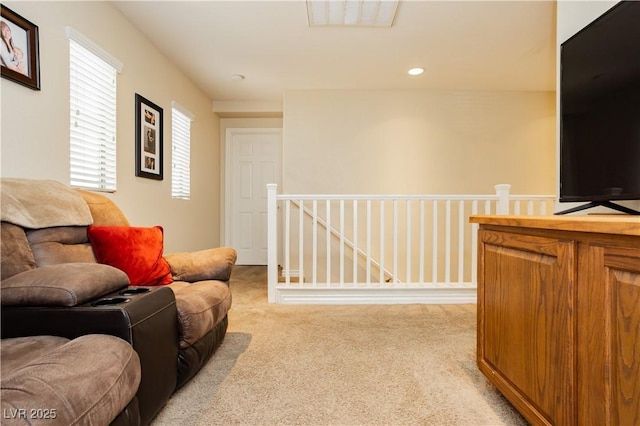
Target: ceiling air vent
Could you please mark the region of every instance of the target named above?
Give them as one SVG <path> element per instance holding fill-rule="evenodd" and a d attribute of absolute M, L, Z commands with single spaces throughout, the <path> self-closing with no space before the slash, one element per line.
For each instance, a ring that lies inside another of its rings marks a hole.
<path fill-rule="evenodd" d="M 351 26 L 374 27 L 391 27 L 393 24 L 399 0 L 307 0 L 307 6 L 309 26 Z"/>

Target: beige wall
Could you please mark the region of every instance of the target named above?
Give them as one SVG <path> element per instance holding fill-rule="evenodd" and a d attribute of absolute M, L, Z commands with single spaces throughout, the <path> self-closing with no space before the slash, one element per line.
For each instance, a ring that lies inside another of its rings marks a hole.
<path fill-rule="evenodd" d="M 553 92 L 483 92 L 461 91 L 390 91 L 287 91 L 284 100 L 284 125 L 283 192 L 293 194 L 495 194 L 494 184 L 510 183 L 514 194 L 555 194 L 555 98 Z M 385 255 L 388 263 L 394 257 L 391 214 L 387 217 Z M 371 256 L 379 261 L 378 228 L 374 223 Z M 445 245 L 443 240 L 438 249 L 442 251 L 438 280 L 445 280 L 444 253 Z M 319 236 L 318 264 L 323 266 L 326 243 Z M 294 272 L 302 268 L 298 265 L 297 248 L 293 243 L 291 268 Z M 401 281 L 405 279 L 405 259 L 401 254 L 397 274 Z M 311 250 L 305 250 L 305 271 L 311 271 L 312 259 Z M 402 203 L 399 207 L 400 229 L 405 229 L 401 219 L 406 217 Z M 333 267 L 331 281 L 339 282 L 339 270 Z M 442 219 L 437 235 L 444 236 L 446 224 Z M 348 219 L 344 233 L 349 238 L 353 233 Z M 305 228 L 305 241 L 312 241 L 310 229 Z M 413 279 L 417 279 L 418 263 L 413 263 Z M 471 247 L 465 251 L 465 261 L 470 263 Z M 365 221 L 365 208 L 359 210 L 361 224 Z M 401 234 L 398 238 L 399 247 L 407 247 Z M 351 261 L 347 261 L 346 276 L 351 276 Z M 432 269 L 427 265 L 426 279 L 431 280 Z M 344 217 L 351 218 L 353 214 L 348 205 Z M 427 248 L 425 259 L 431 259 L 431 249 Z M 469 268 L 462 279 L 471 280 Z M 451 252 L 456 253 L 457 245 L 455 237 Z M 374 204 L 372 217 L 379 217 Z M 357 246 L 364 247 L 367 243 L 362 239 Z M 340 261 L 335 257 L 330 264 L 337 265 Z M 413 254 L 419 250 L 415 239 Z M 413 218 L 419 217 L 415 206 Z M 360 271 L 358 275 L 363 278 L 366 272 Z M 294 241 L 297 228 L 294 222 Z"/>
<path fill-rule="evenodd" d="M 173 64 L 111 4 L 104 2 L 2 2 L 8 7 L 39 26 L 42 91 L 37 92 L 2 78 L 1 176 L 53 179 L 69 183 L 69 66 L 68 41 L 65 35 L 65 26 L 70 25 L 125 64 L 117 82 L 117 165 L 118 192 L 110 195 L 123 210 L 133 225 L 146 226 L 160 224 L 164 226 L 167 252 L 201 249 L 219 245 L 220 238 L 220 153 L 219 120 L 212 110 L 212 102 Z M 135 92 L 164 108 L 164 181 L 158 181 L 135 177 L 134 168 L 135 145 L 134 100 Z M 171 199 L 171 103 L 172 99 L 193 113 L 196 119 L 192 124 L 191 170 L 192 196 L 190 201 Z"/>
<path fill-rule="evenodd" d="M 283 191 L 289 193 L 366 193 L 453 194 L 492 194 L 496 183 L 510 183 L 514 194 L 555 194 L 555 98 L 552 92 L 417 91 L 287 91 L 284 100 L 284 126 Z"/>

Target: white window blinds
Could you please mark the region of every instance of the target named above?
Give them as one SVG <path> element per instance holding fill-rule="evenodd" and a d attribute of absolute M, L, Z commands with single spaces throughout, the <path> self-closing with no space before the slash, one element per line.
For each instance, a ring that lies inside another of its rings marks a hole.
<path fill-rule="evenodd" d="M 191 122 L 195 116 L 180 106 L 180 105 L 172 101 L 172 197 L 179 199 L 190 199 L 190 134 Z"/>
<path fill-rule="evenodd" d="M 72 186 L 101 191 L 116 191 L 116 72 L 122 70 L 122 64 L 71 28 L 66 28 L 70 46 L 70 182 Z"/>

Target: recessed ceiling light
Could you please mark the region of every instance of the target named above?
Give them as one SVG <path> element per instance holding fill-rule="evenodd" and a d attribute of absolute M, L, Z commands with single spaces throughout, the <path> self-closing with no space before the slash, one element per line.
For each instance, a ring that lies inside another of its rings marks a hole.
<path fill-rule="evenodd" d="M 418 68 L 412 68 L 408 70 L 408 74 L 414 76 L 416 76 L 421 74 L 424 72 L 424 68 L 416 67 Z"/>

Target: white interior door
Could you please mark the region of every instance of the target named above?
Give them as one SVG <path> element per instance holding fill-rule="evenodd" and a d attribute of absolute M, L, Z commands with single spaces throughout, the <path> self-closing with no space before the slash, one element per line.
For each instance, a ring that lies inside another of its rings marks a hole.
<path fill-rule="evenodd" d="M 227 155 L 230 157 L 228 175 L 231 181 L 228 187 L 227 221 L 230 234 L 228 240 L 238 254 L 237 265 L 267 265 L 267 206 L 266 185 L 271 182 L 280 185 L 281 175 L 281 151 L 282 129 L 258 129 L 238 128 L 227 130 Z"/>

